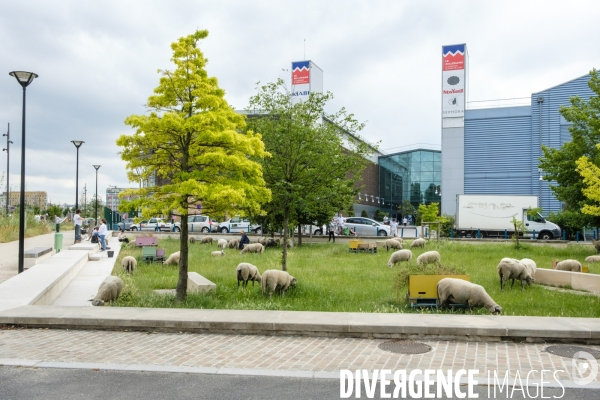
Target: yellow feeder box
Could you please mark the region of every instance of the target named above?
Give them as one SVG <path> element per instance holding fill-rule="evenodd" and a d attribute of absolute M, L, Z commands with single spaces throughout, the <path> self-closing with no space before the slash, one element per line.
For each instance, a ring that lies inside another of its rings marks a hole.
<path fill-rule="evenodd" d="M 349 242 L 349 251 L 353 252 L 357 252 L 358 251 L 358 247 L 362 242 L 361 240 L 351 239 Z"/>
<path fill-rule="evenodd" d="M 437 285 L 440 280 L 444 278 L 449 278 L 462 279 L 470 282 L 470 275 L 409 275 L 408 282 L 407 302 L 411 304 L 412 307 L 425 306 L 437 306 L 438 295 L 437 294 Z"/>

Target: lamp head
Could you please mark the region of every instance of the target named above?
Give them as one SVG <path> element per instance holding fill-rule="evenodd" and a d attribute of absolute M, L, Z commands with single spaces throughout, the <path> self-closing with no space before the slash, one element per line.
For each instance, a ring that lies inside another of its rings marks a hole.
<path fill-rule="evenodd" d="M 76 146 L 74 147 L 78 148 L 85 142 L 83 141 L 78 141 L 72 140 L 74 141 L 70 141 Z"/>
<path fill-rule="evenodd" d="M 96 170 L 96 171 L 102 166 L 100 165 L 93 165 L 93 166 Z"/>
<path fill-rule="evenodd" d="M 26 88 L 33 80 L 34 79 L 38 77 L 38 75 L 34 73 L 30 72 L 22 71 L 13 71 L 9 73 L 9 75 L 15 77 L 19 83 L 23 88 Z"/>

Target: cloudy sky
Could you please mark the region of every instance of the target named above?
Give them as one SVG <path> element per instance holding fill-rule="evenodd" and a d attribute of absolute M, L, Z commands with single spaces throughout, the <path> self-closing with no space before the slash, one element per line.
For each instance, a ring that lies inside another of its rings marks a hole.
<path fill-rule="evenodd" d="M 32 71 L 40 75 L 27 89 L 26 190 L 45 190 L 53 203 L 75 203 L 76 150 L 70 140 L 86 141 L 80 149 L 79 181 L 80 195 L 85 184 L 90 195 L 95 191 L 95 164 L 99 164 L 98 191 L 103 194 L 108 186 L 128 187 L 138 185 L 128 181 L 115 141 L 119 135 L 132 133 L 122 122 L 128 115 L 145 113 L 144 103 L 158 83 L 157 69 L 171 68 L 169 43 L 198 29 L 209 29 L 209 36 L 200 46 L 209 60 L 208 73 L 218 78 L 230 104 L 241 110 L 255 91 L 255 82 L 270 82 L 281 76 L 289 80 L 290 61 L 312 59 L 324 72 L 324 87 L 335 95 L 329 111 L 345 107 L 367 124 L 362 134 L 386 153 L 401 151 L 402 147 L 422 143 L 440 147 L 441 81 L 441 46 L 466 42 L 469 55 L 469 101 L 530 97 L 533 93 L 586 74 L 594 67 L 600 68 L 599 1 L 514 1 L 490 2 L 468 1 L 259 1 L 52 1 L 0 1 L 0 132 L 5 133 L 9 122 L 11 133 L 10 182 L 12 190 L 19 191 L 20 168 L 22 89 L 8 73 L 14 70 Z M 6 151 L 0 155 L 0 170 L 6 174 Z M 5 192 L 6 178 L 0 190 Z M 2 136 L 0 146 L 7 144 Z"/>

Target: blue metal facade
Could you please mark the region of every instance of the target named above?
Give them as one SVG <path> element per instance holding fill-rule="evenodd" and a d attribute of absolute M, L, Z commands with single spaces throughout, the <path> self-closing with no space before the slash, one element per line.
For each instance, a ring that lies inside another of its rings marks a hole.
<path fill-rule="evenodd" d="M 587 100 L 593 93 L 587 84 L 590 75 L 586 75 L 543 91 L 531 94 L 531 106 L 467 110 L 465 114 L 464 144 L 465 148 L 464 175 L 464 194 L 508 194 L 537 195 L 544 213 L 560 210 L 561 204 L 553 195 L 546 181 L 541 181 L 538 169 L 538 160 L 541 155 L 541 144 L 557 148 L 562 144 L 570 140 L 568 124 L 560 115 L 559 110 L 561 105 L 569 106 L 569 97 L 577 95 Z"/>

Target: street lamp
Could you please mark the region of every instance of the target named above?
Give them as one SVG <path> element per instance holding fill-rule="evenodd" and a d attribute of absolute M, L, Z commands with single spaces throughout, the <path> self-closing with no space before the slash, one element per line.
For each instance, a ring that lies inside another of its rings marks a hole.
<path fill-rule="evenodd" d="M 9 198 L 9 187 L 10 189 L 9 182 L 9 166 L 10 168 L 9 159 L 9 145 L 14 143 L 10 140 L 10 124 L 9 122 L 7 133 L 2 135 L 7 137 L 7 141 L 6 148 L 2 150 L 7 152 L 7 184 L 6 213 L 7 217 L 9 213 L 10 196 Z"/>
<path fill-rule="evenodd" d="M 93 165 L 96 171 L 96 184 L 95 203 L 95 226 L 97 226 L 98 202 L 98 197 L 97 193 L 98 185 L 98 169 L 102 166 L 100 165 Z"/>
<path fill-rule="evenodd" d="M 24 251 L 25 207 L 25 139 L 26 94 L 26 88 L 38 75 L 32 72 L 18 71 L 12 71 L 8 75 L 15 77 L 23 89 L 23 100 L 22 123 L 22 138 L 21 161 L 21 189 L 20 196 L 19 219 L 19 248 L 18 273 L 22 273 L 24 269 Z"/>
<path fill-rule="evenodd" d="M 76 200 L 75 207 L 76 211 L 79 207 L 78 206 L 78 171 L 79 149 L 84 142 L 82 141 L 78 141 L 72 140 L 74 141 L 71 141 L 75 146 L 77 150 L 76 167 Z"/>

